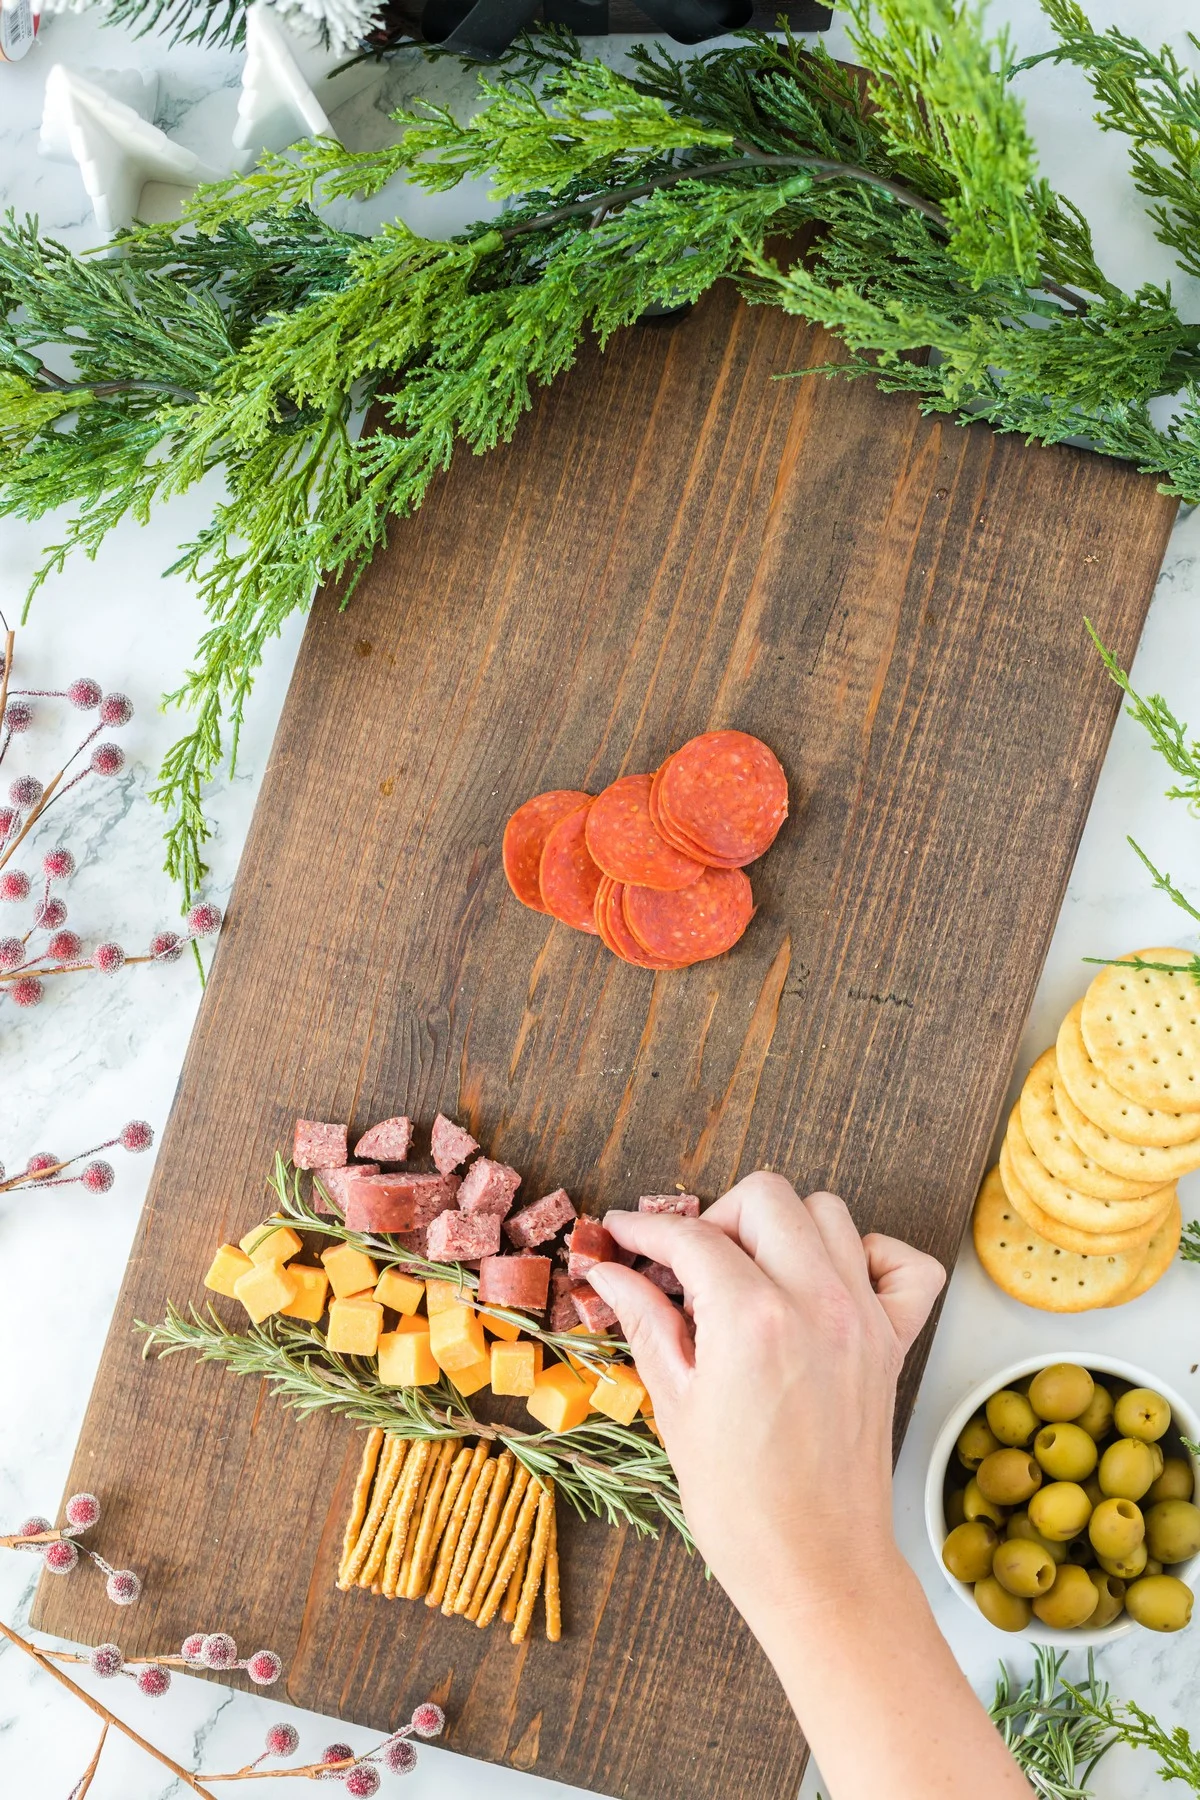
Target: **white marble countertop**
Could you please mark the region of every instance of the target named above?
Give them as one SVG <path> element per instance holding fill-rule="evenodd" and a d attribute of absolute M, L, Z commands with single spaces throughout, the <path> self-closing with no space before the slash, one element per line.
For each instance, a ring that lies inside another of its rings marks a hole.
<path fill-rule="evenodd" d="M 63 834 L 82 862 L 68 893 L 73 922 L 89 941 L 108 935 L 135 949 L 175 918 L 176 896 L 161 869 L 160 818 L 145 798 L 159 759 L 178 727 L 157 702 L 185 666 L 202 624 L 194 593 L 159 572 L 207 513 L 211 489 L 175 502 L 145 529 L 119 528 L 93 565 L 73 562 L 39 594 L 17 645 L 24 686 L 58 685 L 82 673 L 131 695 L 137 712 L 120 736 L 130 758 L 121 776 L 89 793 Z M 27 1201 L 0 1195 L 0 1257 L 7 1295 L 0 1322 L 0 1529 L 57 1506 L 153 1160 L 114 1153 L 118 1183 L 106 1197 L 67 1187 Z M 0 1156 L 15 1170 L 36 1149 L 67 1154 L 110 1136 L 129 1117 L 164 1125 L 201 992 L 190 962 L 72 978 L 35 1012 L 6 1011 L 0 1041 Z M 924 1538 L 920 1499 L 925 1462 L 937 1426 L 958 1397 L 992 1369 L 1023 1353 L 1109 1350 L 1150 1367 L 1194 1400 L 1200 1393 L 1199 1270 L 1177 1264 L 1148 1298 L 1085 1323 L 1033 1314 L 1000 1296 L 965 1249 L 957 1268 L 896 1479 L 896 1527 L 958 1657 L 981 1692 L 989 1691 L 1001 1652 L 1023 1673 L 1032 1651 L 991 1631 L 948 1590 Z M 1140 730 L 1122 717 L 1113 739 L 1021 1052 L 1022 1075 L 1085 984 L 1084 954 L 1118 954 L 1143 943 L 1182 941 L 1180 916 L 1150 885 L 1124 839 L 1130 830 L 1189 893 L 1200 889 L 1200 824 L 1162 797 L 1168 779 Z M 40 214 L 42 225 L 76 247 L 96 240 L 77 170 L 36 155 L 42 89 L 49 66 L 156 69 L 161 76 L 160 122 L 209 160 L 220 158 L 234 110 L 239 58 L 102 29 L 84 17 L 50 19 L 39 46 L 21 64 L 0 68 L 0 205 Z M 1091 125 L 1087 88 L 1073 72 L 1042 69 L 1023 84 L 1045 172 L 1089 213 L 1103 261 L 1129 287 L 1169 272 L 1123 171 L 1123 146 Z M 229 1769 L 258 1754 L 266 1724 L 290 1715 L 311 1755 L 342 1734 L 363 1748 L 370 1734 L 297 1713 L 267 1695 L 244 1695 L 179 1676 L 163 1701 L 118 1693 L 122 1713 L 182 1761 Z M 0 1651 L 0 1791 L 15 1795 L 68 1792 L 96 1742 L 93 1717 L 7 1647 Z M 1141 691 L 1164 691 L 1180 715 L 1200 727 L 1200 517 L 1178 521 L 1134 672 Z M 269 648 L 246 725 L 238 774 L 215 794 L 212 896 L 223 901 L 231 885 L 301 631 L 297 620 Z M 1100 1669 L 1120 1694 L 1152 1707 L 1165 1723 L 1199 1727 L 1200 1626 L 1178 1639 L 1132 1634 L 1103 1652 Z M 428 1748 L 406 1791 L 417 1797 L 529 1800 L 566 1789 Z M 91 1800 L 162 1800 L 181 1791 L 161 1767 L 112 1738 Z M 1195 15 L 1190 0 L 1160 0 L 1152 26 L 1135 0 L 1095 0 L 1092 18 L 1170 40 L 1196 66 L 1184 34 Z M 0 520 L 0 608 L 14 618 L 41 545 L 55 534 Z M 1144 1800 L 1162 1789 L 1151 1758 L 1116 1752 L 1096 1778 L 1099 1795 Z M 34 1569 L 20 1556 L 0 1556 L 0 1615 L 20 1626 L 29 1613 Z M 16 745 L 11 772 L 49 772 L 63 708 Z M 1047 41 L 1036 0 L 996 0 L 992 16 L 1009 19 L 1023 51 Z M 376 96 L 363 95 L 334 120 L 355 146 L 383 135 Z M 386 78 L 392 105 L 436 79 L 416 57 L 403 57 Z M 424 198 L 408 215 L 430 229 L 451 228 L 446 200 Z M 1200 1176 L 1182 1184 L 1185 1217 L 1200 1212 Z M 466 77 L 441 64 L 437 86 L 465 94 Z M 1173 282 L 1186 309 L 1200 318 L 1200 294 Z M 255 1790 L 265 1800 L 292 1790 L 272 1780 Z"/>

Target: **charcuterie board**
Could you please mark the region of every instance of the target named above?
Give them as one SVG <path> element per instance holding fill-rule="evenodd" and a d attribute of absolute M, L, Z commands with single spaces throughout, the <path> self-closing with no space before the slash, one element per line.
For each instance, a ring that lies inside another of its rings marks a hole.
<path fill-rule="evenodd" d="M 291 1700 L 380 1727 L 428 1696 L 447 1707 L 452 1748 L 623 1797 L 775 1797 L 795 1791 L 805 1748 L 767 1665 L 721 1594 L 671 1535 L 651 1543 L 562 1512 L 564 1640 L 523 1644 L 333 1585 L 339 1541 L 358 1458 L 357 1433 L 336 1418 L 299 1422 L 253 1383 L 180 1358 L 143 1364 L 132 1323 L 195 1299 L 213 1247 L 261 1218 L 264 1176 L 298 1116 L 366 1124 L 402 1109 L 425 1121 L 443 1107 L 524 1174 L 530 1196 L 561 1185 L 591 1211 L 681 1184 L 708 1197 L 759 1164 L 844 1193 L 861 1225 L 900 1233 L 951 1261 L 965 1225 L 1118 702 L 1082 626 L 1085 613 L 1123 660 L 1134 650 L 1175 509 L 1147 479 L 1079 450 L 1041 450 L 934 419 L 868 385 L 772 379 L 840 353 L 803 322 L 717 289 L 684 319 L 631 330 L 538 398 L 511 445 L 482 460 L 462 455 L 417 518 L 397 528 L 343 614 L 335 591 L 319 596 L 304 641 L 71 1477 L 102 1490 L 115 1538 L 147 1578 L 147 1598 L 122 1628 L 126 1654 L 158 1649 L 213 1619 L 282 1653 Z M 680 972 L 650 973 L 514 901 L 501 871 L 501 831 L 514 806 L 544 787 L 588 789 L 657 764 L 691 734 L 730 724 L 762 735 L 784 761 L 792 815 L 754 874 L 758 914 L 731 954 Z M 36 1625 L 91 1642 L 111 1628 L 89 1585 L 44 1584 Z M 920 1351 L 905 1371 L 902 1421 L 920 1378 Z"/>

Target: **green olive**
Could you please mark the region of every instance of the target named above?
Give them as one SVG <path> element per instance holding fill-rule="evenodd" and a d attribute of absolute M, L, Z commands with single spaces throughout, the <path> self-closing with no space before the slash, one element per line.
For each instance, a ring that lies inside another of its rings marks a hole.
<path fill-rule="evenodd" d="M 995 1451 L 984 1459 L 976 1472 L 975 1481 L 985 1498 L 1001 1506 L 1010 1506 L 1024 1503 L 1042 1484 L 1042 1471 L 1034 1457 L 1024 1450 L 1008 1447 Z"/>
<path fill-rule="evenodd" d="M 1051 1423 L 1043 1426 L 1034 1437 L 1033 1455 L 1050 1480 L 1063 1480 L 1082 1483 L 1096 1468 L 1098 1457 L 1095 1441 L 1077 1425 L 1069 1423 Z"/>
<path fill-rule="evenodd" d="M 1163 1500 L 1150 1507 L 1146 1515 L 1146 1533 L 1148 1553 L 1165 1565 L 1183 1562 L 1200 1552 L 1200 1508 L 1189 1500 Z"/>
<path fill-rule="evenodd" d="M 969 1471 L 974 1472 L 985 1457 L 1001 1447 L 999 1440 L 991 1430 L 983 1416 L 979 1415 L 968 1422 L 959 1435 L 956 1446 L 959 1462 Z"/>
<path fill-rule="evenodd" d="M 964 1490 L 960 1488 L 952 1488 L 946 1495 L 944 1503 L 944 1511 L 947 1528 L 950 1531 L 965 1521 L 964 1501 Z"/>
<path fill-rule="evenodd" d="M 1049 1421 L 1075 1420 L 1087 1409 L 1093 1399 L 1095 1384 L 1087 1369 L 1069 1363 L 1052 1364 L 1039 1372 L 1030 1383 L 1028 1401 L 1041 1419 Z"/>
<path fill-rule="evenodd" d="M 1007 1514 L 1003 1507 L 987 1499 L 979 1488 L 978 1479 L 972 1476 L 963 1493 L 963 1506 L 965 1518 L 968 1522 L 983 1519 L 997 1526 L 1003 1525 Z"/>
<path fill-rule="evenodd" d="M 1039 1489 L 1029 1502 L 1028 1510 L 1031 1523 L 1042 1536 L 1064 1542 L 1078 1535 L 1087 1525 L 1092 1509 L 1084 1489 L 1075 1483 L 1063 1481 L 1051 1483 Z"/>
<path fill-rule="evenodd" d="M 1148 1491 L 1145 1497 L 1149 1504 L 1175 1499 L 1192 1500 L 1194 1488 L 1193 1470 L 1189 1460 L 1179 1456 L 1166 1457 L 1161 1472 Z"/>
<path fill-rule="evenodd" d="M 1148 1557 L 1142 1573 L 1147 1576 L 1162 1574 L 1164 1567 L 1162 1563 L 1155 1559 Z"/>
<path fill-rule="evenodd" d="M 1092 1544 L 1101 1557 L 1120 1559 L 1128 1555 L 1145 1538 L 1146 1528 L 1142 1513 L 1135 1502 L 1122 1498 L 1106 1498 L 1094 1509 L 1088 1527 L 1088 1534 Z"/>
<path fill-rule="evenodd" d="M 1097 1609 L 1099 1596 L 1088 1571 L 1068 1562 L 1058 1567 L 1053 1587 L 1033 1602 L 1033 1611 L 1042 1622 L 1053 1627 L 1071 1629 L 1086 1623 Z"/>
<path fill-rule="evenodd" d="M 1054 1581 L 1056 1565 L 1052 1557 L 1031 1539 L 1014 1538 L 1000 1542 L 994 1554 L 991 1572 L 1008 1593 L 1027 1598 L 1032 1598 L 1049 1590 Z"/>
<path fill-rule="evenodd" d="M 1089 1578 L 1097 1590 L 1098 1605 L 1087 1621 L 1091 1628 L 1101 1628 L 1111 1623 L 1123 1611 L 1126 1585 L 1122 1579 L 1100 1569 L 1088 1570 Z"/>
<path fill-rule="evenodd" d="M 1112 1426 L 1114 1402 L 1110 1388 L 1096 1381 L 1092 1397 L 1085 1410 L 1073 1421 L 1097 1442 L 1107 1435 Z"/>
<path fill-rule="evenodd" d="M 960 1581 L 973 1583 L 991 1574 L 993 1556 L 1000 1541 L 997 1531 L 986 1521 L 982 1519 L 961 1524 L 949 1533 L 942 1546 L 942 1559 L 949 1572 Z"/>
<path fill-rule="evenodd" d="M 1156 1441 L 1150 1443 L 1149 1447 L 1154 1460 L 1155 1480 L 1162 1474 L 1165 1463 L 1165 1459 L 1161 1444 Z"/>
<path fill-rule="evenodd" d="M 1022 1510 L 1012 1514 L 1008 1520 L 1005 1529 L 1007 1538 L 1012 1539 L 1017 1538 L 1026 1539 L 1035 1543 L 1049 1555 L 1056 1565 L 1067 1560 L 1067 1544 L 1045 1538 L 1038 1532 L 1029 1519 L 1027 1511 Z"/>
<path fill-rule="evenodd" d="M 1120 1497 L 1138 1501 L 1144 1496 L 1154 1480 L 1154 1461 L 1148 1443 L 1124 1437 L 1109 1445 L 1101 1457 L 1098 1472 L 1099 1483 L 1106 1497 Z"/>
<path fill-rule="evenodd" d="M 1097 1473 L 1094 1473 L 1081 1483 L 1094 1509 L 1106 1498 L 1100 1485 Z"/>
<path fill-rule="evenodd" d="M 1152 1442 L 1163 1436 L 1171 1422 L 1171 1408 L 1165 1398 L 1150 1388 L 1133 1388 L 1121 1396 L 1114 1408 L 1115 1427 L 1123 1437 Z"/>
<path fill-rule="evenodd" d="M 1193 1592 L 1178 1578 L 1167 1575 L 1145 1576 L 1127 1588 L 1126 1605 L 1131 1617 L 1138 1623 L 1149 1629 L 1168 1632 L 1180 1630 L 1190 1622 L 1193 1603 Z"/>
<path fill-rule="evenodd" d="M 998 1391 L 990 1397 L 985 1408 L 987 1423 L 1000 1444 L 1015 1447 L 1027 1447 L 1038 1428 L 1040 1421 L 1027 1397 L 1011 1389 Z"/>
<path fill-rule="evenodd" d="M 1009 1593 L 994 1576 L 989 1576 L 975 1583 L 973 1591 L 979 1610 L 987 1620 L 999 1629 L 1009 1632 L 1019 1632 L 1027 1626 L 1031 1617 L 1031 1605 L 1029 1600 Z"/>
<path fill-rule="evenodd" d="M 1085 1568 L 1093 1566 L 1097 1559 L 1093 1546 L 1085 1530 L 1069 1541 L 1066 1545 L 1066 1561 Z"/>
<path fill-rule="evenodd" d="M 1148 1554 L 1145 1542 L 1141 1541 L 1125 1554 L 1111 1557 L 1104 1555 L 1098 1557 L 1100 1567 L 1107 1572 L 1126 1581 L 1134 1580 L 1145 1572 L 1148 1558 Z"/>

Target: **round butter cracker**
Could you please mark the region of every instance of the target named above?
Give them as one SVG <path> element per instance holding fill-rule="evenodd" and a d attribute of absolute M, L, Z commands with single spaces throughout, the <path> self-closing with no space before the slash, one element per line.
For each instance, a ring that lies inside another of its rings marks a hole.
<path fill-rule="evenodd" d="M 1095 1125 L 1076 1105 L 1057 1077 L 1054 1084 L 1055 1105 L 1062 1124 L 1092 1163 L 1111 1170 L 1115 1175 L 1158 1185 L 1166 1185 L 1200 1168 L 1200 1140 L 1167 1148 L 1151 1145 L 1130 1144 Z"/>
<path fill-rule="evenodd" d="M 1051 1243 L 1062 1249 L 1083 1255 L 1118 1254 L 1143 1252 L 1169 1203 L 1164 1203 L 1158 1216 L 1131 1230 L 1088 1231 L 1062 1221 L 1042 1207 L 1031 1195 L 1015 1172 L 1007 1138 L 1001 1148 L 999 1167 L 1002 1184 L 1011 1205 L 1025 1222 Z"/>
<path fill-rule="evenodd" d="M 1113 1304 L 1121 1294 L 1131 1288 L 1145 1260 L 1145 1252 L 1103 1256 L 1073 1255 L 1056 1246 L 1029 1227 L 1010 1204 L 996 1167 L 986 1176 L 975 1205 L 973 1220 L 973 1241 L 982 1267 L 1002 1292 L 1032 1308 L 1059 1313 L 1077 1313 Z"/>
<path fill-rule="evenodd" d="M 1051 1175 L 1077 1193 L 1100 1201 L 1133 1201 L 1153 1192 L 1171 1178 L 1147 1179 L 1145 1172 L 1127 1178 L 1089 1157 L 1060 1116 L 1055 1095 L 1056 1051 L 1052 1048 L 1044 1052 L 1033 1065 L 1022 1088 L 1018 1103 L 1021 1127 L 1033 1156 Z"/>
<path fill-rule="evenodd" d="M 1133 953 L 1138 960 L 1179 968 L 1138 968 L 1126 961 L 1108 965 L 1093 979 L 1083 1000 L 1080 1022 L 1083 1039 L 1091 1058 L 1114 1088 L 1147 1107 L 1194 1115 L 1200 1114 L 1200 985 L 1189 971 L 1196 959 L 1181 949 L 1156 947 Z"/>
<path fill-rule="evenodd" d="M 1096 1199 L 1059 1180 L 1035 1156 L 1024 1133 L 1018 1108 L 1013 1108 L 1006 1136 L 1006 1145 L 1016 1179 L 1026 1194 L 1052 1218 L 1076 1230 L 1094 1234 L 1129 1233 L 1150 1225 L 1162 1216 L 1171 1198 L 1171 1188 L 1164 1187 L 1132 1200 Z"/>
<path fill-rule="evenodd" d="M 1188 1113 L 1175 1113 L 1141 1105 L 1113 1087 L 1090 1057 L 1080 1027 L 1082 1001 L 1070 1010 L 1060 1029 L 1056 1045 L 1058 1071 L 1063 1086 L 1082 1113 L 1097 1126 L 1129 1144 L 1169 1148 L 1200 1141 L 1200 1116 Z"/>
<path fill-rule="evenodd" d="M 1145 1263 L 1129 1289 L 1121 1294 L 1110 1305 L 1123 1305 L 1138 1298 L 1156 1284 L 1167 1271 L 1178 1249 L 1182 1231 L 1182 1219 L 1178 1198 L 1173 1203 L 1164 1222 L 1156 1229 L 1147 1246 Z"/>

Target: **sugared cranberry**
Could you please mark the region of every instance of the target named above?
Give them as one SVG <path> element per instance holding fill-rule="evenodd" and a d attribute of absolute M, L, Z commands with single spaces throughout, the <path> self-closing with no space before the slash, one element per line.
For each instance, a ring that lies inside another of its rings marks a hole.
<path fill-rule="evenodd" d="M 141 1153 L 153 1145 L 153 1129 L 147 1121 L 134 1120 L 127 1123 L 120 1132 L 120 1143 L 127 1152 Z"/>
<path fill-rule="evenodd" d="M 115 1179 L 115 1172 L 110 1164 L 100 1159 L 96 1159 L 85 1166 L 79 1178 L 81 1182 L 89 1192 L 102 1193 L 109 1191 Z"/>
<path fill-rule="evenodd" d="M 106 1590 L 109 1599 L 115 1604 L 123 1606 L 133 1604 L 139 1597 L 141 1590 L 141 1580 L 133 1570 L 115 1570 L 107 1577 Z"/>
<path fill-rule="evenodd" d="M 66 1504 L 65 1513 L 69 1525 L 78 1530 L 88 1529 L 98 1522 L 101 1511 L 100 1503 L 97 1497 L 91 1493 L 81 1492 L 70 1497 Z"/>
<path fill-rule="evenodd" d="M 113 776 L 120 772 L 125 762 L 125 752 L 116 744 L 107 743 L 98 745 L 93 752 L 90 761 L 90 767 L 93 772 L 105 776 Z"/>
<path fill-rule="evenodd" d="M 124 1664 L 123 1653 L 117 1644 L 107 1643 L 94 1647 L 90 1654 L 89 1661 L 92 1672 L 102 1679 L 110 1679 L 120 1674 Z"/>
<path fill-rule="evenodd" d="M 220 930 L 222 922 L 222 913 L 220 908 L 211 902 L 204 902 L 193 906 L 187 916 L 188 931 L 194 936 L 209 936 Z"/>
<path fill-rule="evenodd" d="M 246 1673 L 255 1684 L 263 1686 L 271 1685 L 279 1678 L 282 1668 L 281 1658 L 272 1650 L 258 1650 L 246 1662 Z"/>
<path fill-rule="evenodd" d="M 22 1008 L 30 1008 L 40 1004 L 44 996 L 44 984 L 34 976 L 25 976 L 12 983 L 8 988 L 9 996 L 15 1005 Z"/>
<path fill-rule="evenodd" d="M 266 1735 L 266 1747 L 269 1754 L 279 1757 L 288 1757 L 296 1753 L 300 1741 L 299 1734 L 295 1726 L 289 1722 L 279 1722 L 269 1728 Z"/>
<path fill-rule="evenodd" d="M 391 1742 L 384 1751 L 384 1759 L 391 1771 L 399 1776 L 409 1773 L 416 1767 L 418 1759 L 416 1750 L 409 1740 L 402 1738 Z"/>
<path fill-rule="evenodd" d="M 236 1641 L 228 1633 L 212 1633 L 205 1636 L 201 1652 L 204 1665 L 213 1670 L 227 1670 L 233 1667 L 238 1660 Z"/>
<path fill-rule="evenodd" d="M 411 1723 L 414 1730 L 421 1738 L 430 1739 L 439 1735 L 445 1724 L 445 1714 L 441 1707 L 432 1702 L 425 1702 L 417 1706 L 412 1715 Z"/>
<path fill-rule="evenodd" d="M 80 936 L 72 930 L 56 931 L 49 941 L 47 948 L 50 956 L 53 960 L 63 963 L 73 962 L 79 959 L 83 950 L 83 942 Z"/>
<path fill-rule="evenodd" d="M 82 710 L 92 710 L 100 704 L 102 692 L 99 684 L 89 678 L 77 678 L 71 682 L 66 691 L 67 696 L 72 705 Z"/>
<path fill-rule="evenodd" d="M 25 960 L 25 946 L 22 940 L 14 936 L 0 938 L 0 970 L 10 971 L 20 966 Z"/>
<path fill-rule="evenodd" d="M 114 692 L 104 696 L 100 704 L 99 715 L 101 722 L 107 726 L 114 727 L 124 725 L 133 715 L 133 705 L 125 695 Z"/>
<path fill-rule="evenodd" d="M 78 1564 L 79 1554 L 77 1546 L 70 1539 L 61 1539 L 46 1546 L 43 1559 L 47 1569 L 53 1574 L 66 1574 L 71 1572 Z"/>
<path fill-rule="evenodd" d="M 184 948 L 184 941 L 178 934 L 168 931 L 155 934 L 150 943 L 150 953 L 157 961 L 174 962 L 182 955 Z"/>
<path fill-rule="evenodd" d="M 73 854 L 65 846 L 59 846 L 47 852 L 43 857 L 43 870 L 47 878 L 51 880 L 68 878 L 75 873 L 76 862 Z"/>
<path fill-rule="evenodd" d="M 0 901 L 15 902 L 25 901 L 30 891 L 30 878 L 23 870 L 5 870 L 0 875 Z"/>
<path fill-rule="evenodd" d="M 94 967 L 99 971 L 105 973 L 114 973 L 122 967 L 126 959 L 124 949 L 117 943 L 106 943 L 99 946 L 93 951 L 91 960 Z"/>
<path fill-rule="evenodd" d="M 345 1785 L 348 1793 L 355 1797 L 355 1800 L 368 1800 L 377 1793 L 380 1786 L 380 1776 L 378 1771 L 372 1764 L 364 1762 L 357 1765 L 348 1772 L 345 1778 Z"/>
<path fill-rule="evenodd" d="M 149 1664 L 139 1670 L 136 1679 L 137 1686 L 144 1695 L 154 1698 L 161 1697 L 169 1690 L 171 1679 L 170 1673 L 166 1668 L 156 1664 Z"/>

